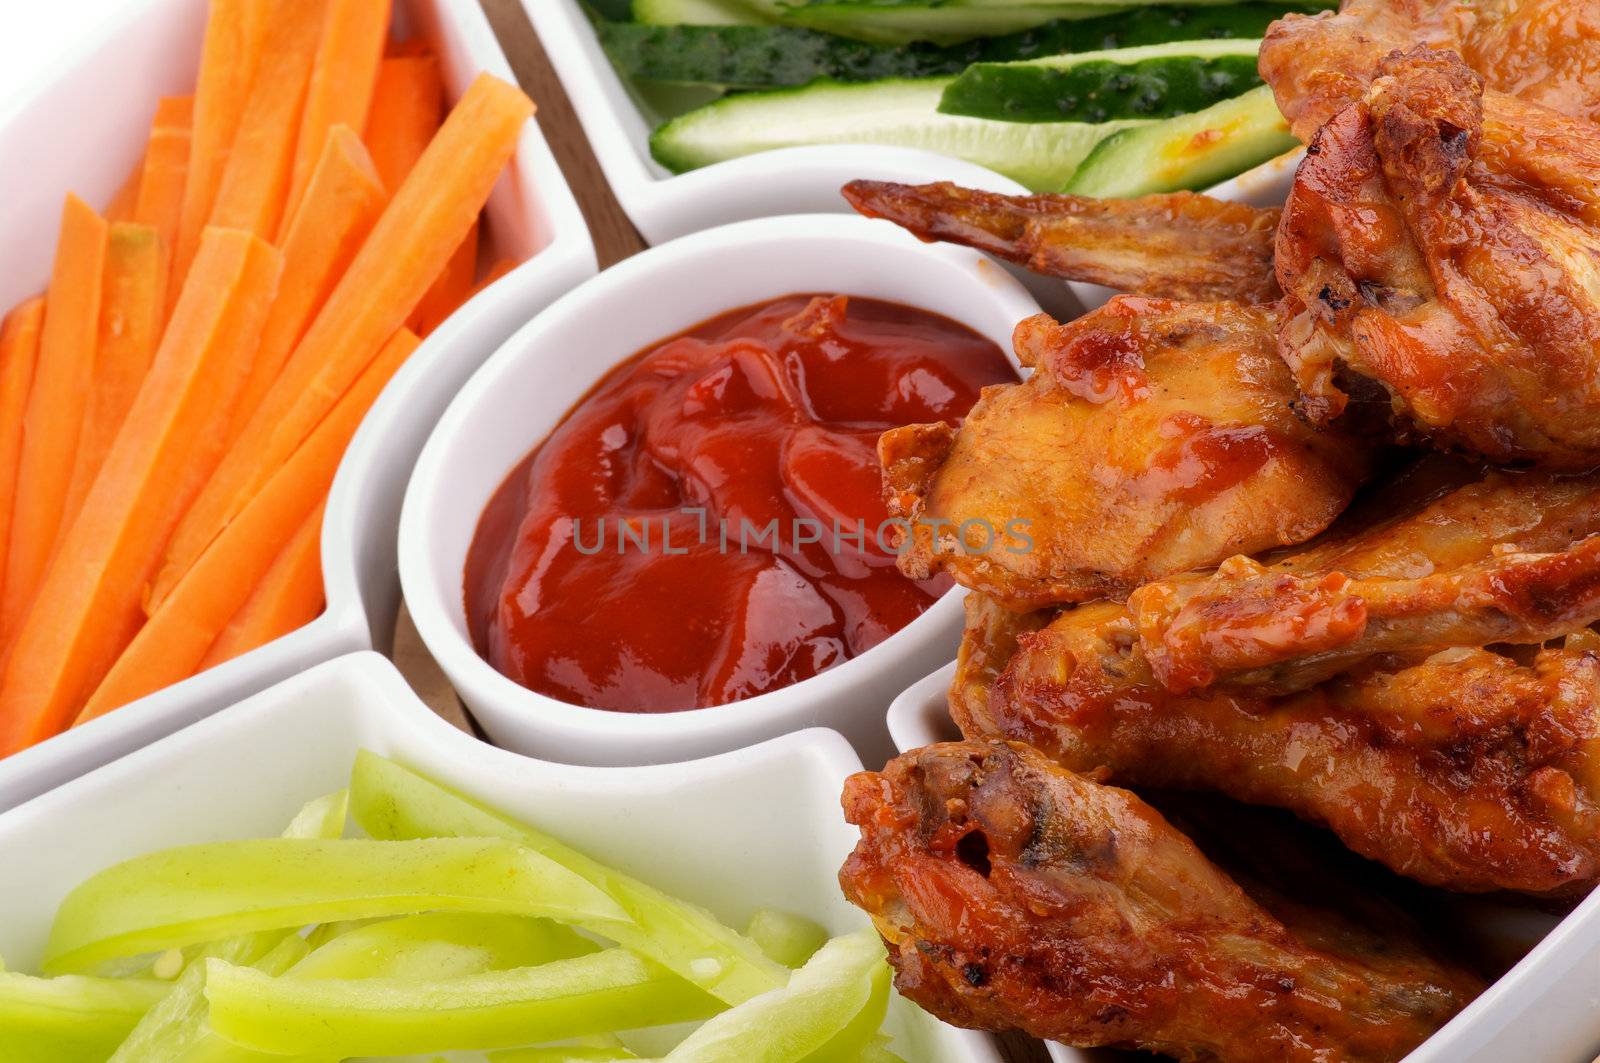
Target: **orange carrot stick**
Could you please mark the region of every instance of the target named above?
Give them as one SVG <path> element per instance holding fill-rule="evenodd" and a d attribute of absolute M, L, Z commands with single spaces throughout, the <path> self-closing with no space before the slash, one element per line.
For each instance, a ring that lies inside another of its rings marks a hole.
<path fill-rule="evenodd" d="M 388 46 L 385 56 L 392 58 L 433 56 L 433 52 L 426 39 L 421 37 L 410 37 L 405 40 L 392 43 Z"/>
<path fill-rule="evenodd" d="M 145 161 L 141 158 L 110 201 L 104 215 L 108 222 L 128 221 L 134 219 L 139 188 Z"/>
<path fill-rule="evenodd" d="M 382 343 L 402 325 L 473 222 L 510 155 L 533 105 L 519 89 L 485 73 L 472 84 L 405 183 L 399 188 L 351 264 L 175 534 L 150 596 L 157 607 L 224 527 L 304 439 L 377 352 Z"/>
<path fill-rule="evenodd" d="M 452 254 L 438 278 L 424 295 L 412 317 L 413 329 L 424 338 L 468 298 L 473 288 L 477 270 L 480 225 L 475 221 L 467 235 Z"/>
<path fill-rule="evenodd" d="M 364 130 L 374 91 L 390 17 L 390 0 L 330 0 L 312 70 L 297 137 L 289 188 L 278 241 L 281 247 L 289 225 L 322 156 L 329 132 L 338 124 L 357 130 Z"/>
<path fill-rule="evenodd" d="M 164 97 L 158 105 L 147 146 L 133 218 L 138 223 L 155 227 L 161 241 L 164 269 L 170 273 L 181 215 L 191 145 L 193 114 L 193 97 Z"/>
<path fill-rule="evenodd" d="M 439 129 L 443 103 L 443 90 L 438 61 L 431 56 L 384 58 L 379 70 L 365 133 L 366 143 L 386 189 L 397 190 Z"/>
<path fill-rule="evenodd" d="M 323 611 L 325 600 L 320 548 L 325 499 L 301 525 L 278 555 L 244 604 L 213 643 L 196 671 L 204 671 L 292 632 L 310 623 Z"/>
<path fill-rule="evenodd" d="M 208 224 L 245 230 L 269 240 L 276 237 L 289 186 L 295 148 L 309 78 L 329 0 L 277 0 L 264 42 L 254 83 L 226 164 Z"/>
<path fill-rule="evenodd" d="M 288 356 L 349 265 L 383 209 L 386 196 L 361 140 L 349 126 L 335 126 L 329 133 L 322 156 L 301 205 L 281 244 L 285 262 L 283 280 L 263 332 L 260 347 L 236 410 L 229 439 L 235 438 L 281 371 Z"/>
<path fill-rule="evenodd" d="M 265 0 L 211 0 L 193 105 L 192 142 L 173 257 L 169 297 L 177 299 L 197 249 L 201 232 L 212 212 L 227 160 L 247 103 L 268 24 L 270 4 Z"/>
<path fill-rule="evenodd" d="M 119 222 L 110 227 L 93 379 L 64 510 L 63 528 L 71 524 L 141 386 L 159 343 L 165 304 L 165 275 L 159 238 L 154 227 Z"/>
<path fill-rule="evenodd" d="M 420 342 L 408 329 L 397 333 L 310 435 L 209 548 L 150 617 L 86 703 L 76 722 L 82 723 L 194 674 L 222 631 L 243 606 L 308 516 L 322 504 L 348 443 L 384 385 Z"/>
<path fill-rule="evenodd" d="M 35 297 L 16 307 L 0 326 L 0 557 L 4 557 L 9 543 L 19 459 L 23 435 L 23 420 L 36 364 L 45 307 L 44 297 Z M 0 564 L 0 580 L 5 566 Z"/>
<path fill-rule="evenodd" d="M 176 518 L 218 459 L 220 431 L 240 388 L 277 281 L 282 258 L 274 248 L 246 232 L 208 229 L 156 358 L 76 522 L 67 533 L 17 636 L 0 684 L 0 757 L 56 734 L 71 721 L 139 627 L 142 594 Z"/>
<path fill-rule="evenodd" d="M 37 365 L 25 416 L 11 535 L 8 550 L 4 601 L 0 605 L 0 646 L 8 644 L 39 585 L 61 531 L 94 365 L 108 233 L 107 223 L 78 197 L 68 195 L 63 212 L 53 271 L 49 286 Z"/>

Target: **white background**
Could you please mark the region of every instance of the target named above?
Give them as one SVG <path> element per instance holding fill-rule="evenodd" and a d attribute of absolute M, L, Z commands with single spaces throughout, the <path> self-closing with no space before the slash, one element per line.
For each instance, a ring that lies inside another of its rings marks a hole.
<path fill-rule="evenodd" d="M 90 34 L 100 21 L 123 6 L 123 0 L 0 0 L 0 118 L 10 109 L 10 105 L 24 88 L 70 55 L 77 41 Z"/>

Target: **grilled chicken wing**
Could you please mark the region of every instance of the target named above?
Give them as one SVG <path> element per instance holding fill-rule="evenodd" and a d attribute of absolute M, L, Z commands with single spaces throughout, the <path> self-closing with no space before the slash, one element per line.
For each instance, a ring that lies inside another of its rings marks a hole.
<path fill-rule="evenodd" d="M 1528 664 L 1479 648 L 1455 647 L 1408 666 L 1362 668 L 1295 694 L 1271 696 L 1257 690 L 1205 689 L 1175 695 L 1157 682 L 1140 650 L 1134 618 L 1123 604 L 1101 602 L 1069 609 L 1031 633 L 1002 620 L 994 608 L 969 597 L 969 623 L 952 711 L 966 736 L 1029 742 L 1073 771 L 1105 770 L 1120 784 L 1217 791 L 1244 802 L 1284 808 L 1333 830 L 1349 848 L 1419 882 L 1464 892 L 1511 890 L 1556 896 L 1578 895 L 1600 882 L 1600 642 L 1582 631 L 1561 647 L 1538 650 Z M 1009 642 L 1018 650 L 997 673 L 990 664 Z"/>
<path fill-rule="evenodd" d="M 1305 395 L 1307 413 L 1320 423 L 1339 413 L 1345 400 L 1338 374 L 1351 373 L 1382 383 L 1394 404 L 1422 434 L 1502 462 L 1528 461 L 1559 468 L 1588 468 L 1600 460 L 1600 186 L 1600 127 L 1500 94 L 1483 95 L 1478 78 L 1453 53 L 1421 49 L 1385 58 L 1365 100 L 1343 109 L 1321 129 L 1297 174 L 1279 231 L 1275 261 L 1287 299 L 1279 344 Z"/>
<path fill-rule="evenodd" d="M 1456 51 L 1493 89 L 1583 120 L 1600 121 L 1600 0 L 1477 0 L 1471 4 L 1443 0 L 1346 0 L 1338 12 L 1313 15 L 1288 14 L 1269 28 L 1260 55 L 1260 69 L 1297 137 L 1308 144 L 1319 128 L 1350 103 L 1363 99 L 1382 59 L 1391 52 L 1421 45 Z"/>
<path fill-rule="evenodd" d="M 1148 1048 L 1190 1061 L 1397 1061 L 1469 1001 L 1481 987 L 1474 977 L 1432 959 L 1403 935 L 1376 936 L 1329 914 L 1270 910 L 1211 863 L 1190 841 L 1137 796 L 1065 771 L 1023 745 L 972 742 L 928 747 L 899 757 L 881 773 L 861 773 L 846 783 L 845 816 L 861 829 L 862 839 L 840 874 L 849 898 L 870 913 L 888 943 L 900 991 L 945 1020 L 982 1029 L 1021 1028 L 1035 1035 L 1083 1046 L 1114 1045 Z"/>
<path fill-rule="evenodd" d="M 864 216 L 888 219 L 927 241 L 940 240 L 973 247 L 1016 263 L 1038 273 L 1094 283 L 1137 294 L 1196 301 L 1225 300 L 1264 304 L 1278 298 L 1278 287 L 1272 264 L 1273 241 L 1280 213 L 1277 208 L 1258 208 L 1186 192 L 1129 199 L 1105 199 L 1065 195 L 1005 195 L 940 183 L 916 186 L 859 179 L 844 186 L 842 195 Z"/>
<path fill-rule="evenodd" d="M 1532 645 L 1565 635 L 1600 619 L 1600 477 L 1490 471 L 1478 479 L 1372 526 L 1361 527 L 1361 518 L 1340 521 L 1321 541 L 1259 562 L 1233 557 L 1211 574 L 1190 574 L 1141 586 L 1129 598 L 1143 654 L 1157 680 L 1173 693 L 1218 684 L 1282 693 L 1305 688 L 1381 654 L 1415 661 L 1445 648 L 1503 643 Z"/>
<path fill-rule="evenodd" d="M 942 425 L 912 426 L 885 433 L 879 444 L 890 511 L 911 525 L 910 541 L 900 556 L 901 569 L 915 579 L 947 567 L 958 581 L 1022 609 L 1124 593 L 1141 582 L 1312 537 L 1344 508 L 1368 468 L 1369 447 L 1345 431 L 1315 431 L 1293 413 L 1294 388 L 1274 349 L 1270 312 L 1228 303 L 1190 304 L 1121 296 L 1098 311 L 1063 326 L 1042 315 L 1020 323 L 1014 337 L 1019 358 L 1036 371 L 1026 383 L 987 388 L 958 431 Z"/>

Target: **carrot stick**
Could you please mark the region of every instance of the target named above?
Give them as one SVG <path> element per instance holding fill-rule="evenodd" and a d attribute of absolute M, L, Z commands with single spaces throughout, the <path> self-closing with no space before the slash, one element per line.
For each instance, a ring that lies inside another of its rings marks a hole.
<path fill-rule="evenodd" d="M 269 240 L 276 237 L 288 190 L 305 96 L 329 0 L 277 0 L 264 42 L 254 83 L 226 164 L 208 224 L 245 230 Z"/>
<path fill-rule="evenodd" d="M 432 56 L 384 58 L 379 70 L 365 133 L 366 143 L 386 189 L 397 190 L 439 129 L 442 110 L 443 90 L 438 61 Z"/>
<path fill-rule="evenodd" d="M 108 222 L 128 221 L 133 219 L 136 208 L 138 192 L 145 160 L 141 158 L 115 194 L 107 207 L 104 215 Z"/>
<path fill-rule="evenodd" d="M 36 364 L 45 307 L 44 297 L 35 297 L 16 307 L 0 326 L 0 557 L 4 556 L 9 544 L 19 457 L 22 444 L 23 420 Z M 0 580 L 5 566 L 0 564 Z"/>
<path fill-rule="evenodd" d="M 433 55 L 432 49 L 425 38 L 419 37 L 412 37 L 402 41 L 391 43 L 387 49 L 385 56 L 391 58 L 416 57 L 425 57 Z"/>
<path fill-rule="evenodd" d="M 64 511 L 63 528 L 70 525 L 101 466 L 144 379 L 159 343 L 165 304 L 165 277 L 159 237 L 154 227 L 119 222 L 110 226 L 93 380 Z"/>
<path fill-rule="evenodd" d="M 404 184 L 399 188 L 347 270 L 175 534 L 150 596 L 153 607 L 158 605 L 274 469 L 283 463 L 373 357 L 387 337 L 399 329 L 473 222 L 515 146 L 520 130 L 532 111 L 532 103 L 515 87 L 484 73 L 470 87 Z"/>
<path fill-rule="evenodd" d="M 407 329 L 396 333 L 324 419 L 207 550 L 150 617 L 86 703 L 76 722 L 82 723 L 194 674 L 225 627 L 250 598 L 282 551 L 311 514 L 320 507 L 351 437 L 388 380 L 417 346 L 419 339 Z"/>
<path fill-rule="evenodd" d="M 107 223 L 78 197 L 69 195 L 64 206 L 52 276 L 49 285 L 38 359 L 25 417 L 8 554 L 4 601 L 0 605 L 0 645 L 8 645 L 38 587 L 63 526 L 68 491 L 93 374 L 108 232 Z"/>
<path fill-rule="evenodd" d="M 201 232 L 212 212 L 225 166 L 248 100 L 267 27 L 270 6 L 267 0 L 211 0 L 193 106 L 192 141 L 173 257 L 169 296 L 178 298 L 199 243 Z"/>
<path fill-rule="evenodd" d="M 439 276 L 423 297 L 412 317 L 413 329 L 425 337 L 470 297 L 476 277 L 480 227 L 479 222 L 474 222 L 466 237 L 452 254 Z"/>
<path fill-rule="evenodd" d="M 289 354 L 348 267 L 383 209 L 386 197 L 362 141 L 350 127 L 340 125 L 330 130 L 323 153 L 303 200 L 281 244 L 285 259 L 284 278 L 263 331 L 261 343 L 234 417 L 230 440 L 236 436 L 279 374 Z"/>
<path fill-rule="evenodd" d="M 281 247 L 290 222 L 321 158 L 329 132 L 338 124 L 357 130 L 364 130 L 375 87 L 389 22 L 390 0 L 331 0 L 315 57 L 298 132 L 289 188 L 278 241 Z"/>
<path fill-rule="evenodd" d="M 302 523 L 263 576 L 261 581 L 212 645 L 196 671 L 204 671 L 303 627 L 322 613 L 325 602 L 320 546 L 325 500 Z"/>
<path fill-rule="evenodd" d="M 164 97 L 158 105 L 148 142 L 134 212 L 133 221 L 156 228 L 161 242 L 164 271 L 170 274 L 182 209 L 191 145 L 193 114 L 193 97 Z"/>
<path fill-rule="evenodd" d="M 208 229 L 155 360 L 76 522 L 67 533 L 17 636 L 0 684 L 0 757 L 56 734 L 71 721 L 139 627 L 142 594 L 176 518 L 218 459 L 221 427 L 236 399 L 277 281 L 282 258 L 274 248 L 246 232 Z"/>

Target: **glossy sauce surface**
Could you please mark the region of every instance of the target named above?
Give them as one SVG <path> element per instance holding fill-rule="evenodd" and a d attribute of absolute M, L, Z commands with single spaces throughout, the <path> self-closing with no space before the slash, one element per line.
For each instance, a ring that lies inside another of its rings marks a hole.
<path fill-rule="evenodd" d="M 485 509 L 468 559 L 464 597 L 475 646 L 495 668 L 524 686 L 569 702 L 618 711 L 665 712 L 728 703 L 786 686 L 862 653 L 914 619 L 950 585 L 947 577 L 915 583 L 899 575 L 889 550 L 875 441 L 882 430 L 908 423 L 959 420 L 987 385 L 1015 378 L 1000 348 L 956 322 L 922 310 L 856 297 L 797 295 L 729 312 L 634 356 L 612 371 L 514 471 Z"/>

